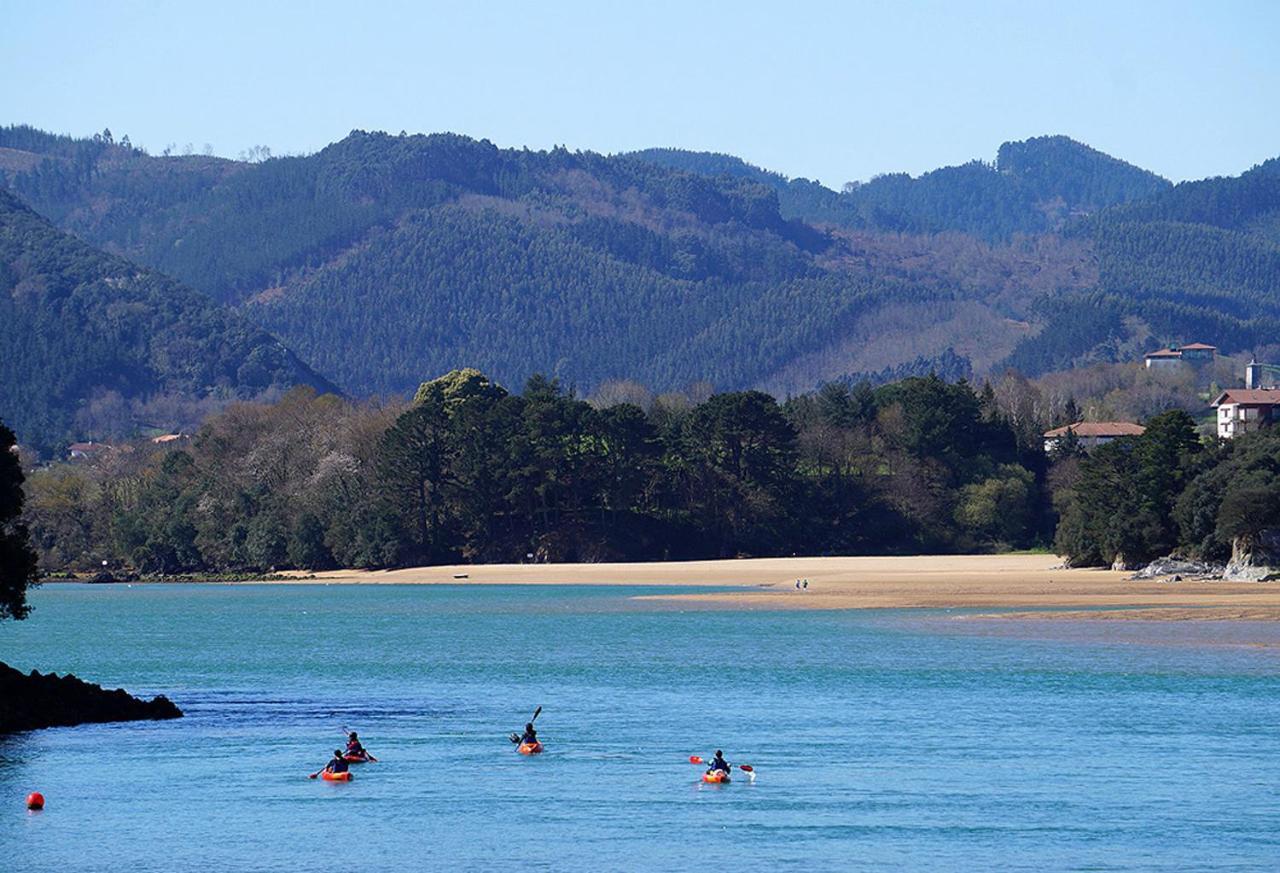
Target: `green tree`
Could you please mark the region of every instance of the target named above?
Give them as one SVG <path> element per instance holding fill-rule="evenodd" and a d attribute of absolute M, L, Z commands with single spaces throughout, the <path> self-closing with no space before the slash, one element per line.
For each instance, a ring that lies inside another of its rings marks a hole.
<path fill-rule="evenodd" d="M 29 533 L 23 521 L 23 475 L 18 456 L 14 450 L 17 442 L 12 431 L 0 422 L 0 619 L 23 619 L 28 615 L 30 608 L 26 599 L 27 590 L 38 583 L 37 557 L 31 546 Z"/>

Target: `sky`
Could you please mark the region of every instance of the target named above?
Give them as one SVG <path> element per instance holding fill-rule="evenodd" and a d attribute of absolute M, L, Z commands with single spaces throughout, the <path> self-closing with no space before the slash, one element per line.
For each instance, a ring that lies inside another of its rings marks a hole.
<path fill-rule="evenodd" d="M 816 179 L 832 187 L 886 172 L 920 172 L 977 158 L 992 161 L 1001 142 L 1062 133 L 1176 181 L 1237 173 L 1280 152 L 1280 2 L 815 2 L 523 2 L 253 2 L 173 3 L 0 0 L 0 124 L 24 123 L 55 132 L 85 135 L 107 128 L 156 154 L 169 145 L 233 157 L 258 144 L 277 154 L 314 152 L 354 129 L 462 133 L 506 146 L 566 147 L 610 153 L 659 146 L 728 152 L 787 175 Z"/>

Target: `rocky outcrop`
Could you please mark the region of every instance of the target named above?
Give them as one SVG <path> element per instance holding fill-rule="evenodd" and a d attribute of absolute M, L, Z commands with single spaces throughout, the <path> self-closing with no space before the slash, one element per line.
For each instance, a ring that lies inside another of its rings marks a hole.
<path fill-rule="evenodd" d="M 51 727 L 103 722 L 170 719 L 182 717 L 182 711 L 163 695 L 147 701 L 133 697 L 121 689 L 107 690 L 69 674 L 63 677 L 32 671 L 28 676 L 0 662 L 0 733 L 5 733 Z"/>
<path fill-rule="evenodd" d="M 1239 537 L 1233 540 L 1232 556 L 1226 568 L 1222 578 L 1232 581 L 1258 581 L 1280 578 L 1280 530 L 1271 529 L 1249 538 Z"/>
<path fill-rule="evenodd" d="M 1175 556 L 1168 556 L 1155 560 L 1136 572 L 1132 578 L 1134 580 L 1145 580 L 1164 577 L 1173 577 L 1197 579 L 1208 579 L 1221 577 L 1224 567 L 1220 565 L 1183 559 Z"/>

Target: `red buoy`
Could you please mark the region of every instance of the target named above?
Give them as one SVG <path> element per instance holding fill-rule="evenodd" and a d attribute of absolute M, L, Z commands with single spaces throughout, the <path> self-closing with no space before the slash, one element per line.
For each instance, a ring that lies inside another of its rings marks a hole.
<path fill-rule="evenodd" d="M 44 796 L 38 792 L 33 792 L 26 797 L 26 805 L 29 810 L 43 810 L 45 803 Z"/>

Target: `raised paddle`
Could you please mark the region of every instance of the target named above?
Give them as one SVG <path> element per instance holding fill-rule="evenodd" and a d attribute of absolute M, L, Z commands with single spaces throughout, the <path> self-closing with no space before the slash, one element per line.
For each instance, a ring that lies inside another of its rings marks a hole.
<path fill-rule="evenodd" d="M 366 750 L 364 754 L 367 761 L 377 763 L 378 759 Z M 351 732 L 346 726 L 342 726 L 340 729 L 345 734 L 349 736 Z"/>
<path fill-rule="evenodd" d="M 512 731 L 508 738 L 514 744 L 520 744 L 521 740 L 521 734 Z M 542 710 L 542 708 L 539 704 L 530 720 L 531 724 L 535 722 Z"/>

